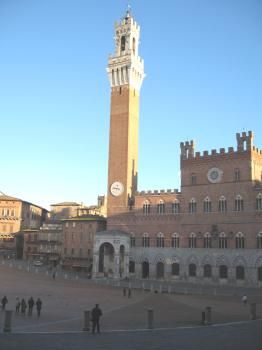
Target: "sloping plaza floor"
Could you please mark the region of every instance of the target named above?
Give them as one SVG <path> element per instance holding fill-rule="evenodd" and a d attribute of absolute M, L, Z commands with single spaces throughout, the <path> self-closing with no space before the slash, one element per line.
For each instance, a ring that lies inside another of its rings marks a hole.
<path fill-rule="evenodd" d="M 7 350 L 36 350 L 78 350 L 82 349 L 107 350 L 192 350 L 261 350 L 262 346 L 262 335 L 261 331 L 262 325 L 262 321 L 254 321 L 243 324 L 225 325 L 182 329 L 166 330 L 162 330 L 123 332 L 106 332 L 96 335 L 81 333 L 55 333 L 43 334 L 39 333 L 23 334 L 0 334 L 0 348 Z"/>
<path fill-rule="evenodd" d="M 89 281 L 54 279 L 44 274 L 38 274 L 10 268 L 6 266 L 0 266 L 0 298 L 6 294 L 8 298 L 8 309 L 14 310 L 16 295 L 27 300 L 31 295 L 35 298 L 40 297 L 44 303 L 41 317 L 37 319 L 35 309 L 31 317 L 12 314 L 12 334 L 0 334 L 0 349 L 66 349 L 80 349 L 87 347 L 91 349 L 158 349 L 225 349 L 231 344 L 227 349 L 262 349 L 262 324 L 260 320 L 249 322 L 249 308 L 241 303 L 239 296 L 215 296 L 195 295 L 163 294 L 138 291 L 133 291 L 131 298 L 124 297 L 122 289 L 96 285 Z M 102 334 L 94 336 L 86 333 L 81 333 L 83 326 L 83 311 L 91 309 L 95 303 L 99 303 L 103 311 L 101 322 Z M 228 322 L 239 322 L 241 323 L 224 326 L 200 326 L 201 313 L 207 305 L 212 307 L 212 323 L 216 324 Z M 152 331 L 145 331 L 148 308 L 154 308 L 154 325 L 156 329 Z M 257 302 L 257 316 L 262 318 L 262 296 L 255 296 L 252 301 Z M 0 311 L 0 333 L 3 329 L 4 313 Z M 42 332 L 53 332 L 57 334 L 46 334 Z M 155 330 L 158 328 L 165 328 L 165 330 Z M 182 326 L 188 329 L 177 328 Z"/>

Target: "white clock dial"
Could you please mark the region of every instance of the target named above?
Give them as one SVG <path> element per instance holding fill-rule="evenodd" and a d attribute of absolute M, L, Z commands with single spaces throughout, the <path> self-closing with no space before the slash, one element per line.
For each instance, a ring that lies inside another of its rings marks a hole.
<path fill-rule="evenodd" d="M 214 168 L 209 169 L 208 174 L 207 172 L 207 177 L 210 182 L 213 183 L 217 183 L 221 181 L 223 173 L 223 171 L 219 169 L 214 167 Z"/>
<path fill-rule="evenodd" d="M 110 191 L 112 195 L 118 197 L 116 196 L 120 196 L 123 193 L 124 189 L 124 187 L 122 183 L 118 181 L 117 181 L 113 183 L 110 188 Z"/>

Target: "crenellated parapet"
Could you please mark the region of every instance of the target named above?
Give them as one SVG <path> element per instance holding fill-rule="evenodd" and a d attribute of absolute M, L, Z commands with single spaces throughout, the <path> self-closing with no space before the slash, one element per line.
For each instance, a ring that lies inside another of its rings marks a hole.
<path fill-rule="evenodd" d="M 237 150 L 239 151 L 252 150 L 253 146 L 253 140 L 254 136 L 252 131 L 248 131 L 248 133 L 245 132 L 239 133 L 236 134 L 237 144 Z"/>
<path fill-rule="evenodd" d="M 254 152 L 259 155 L 262 155 L 262 150 L 258 148 L 257 149 L 254 145 L 252 149 L 253 151 Z"/>
<path fill-rule="evenodd" d="M 254 135 L 252 131 L 247 132 L 236 133 L 237 143 L 237 150 L 234 149 L 234 147 L 228 147 L 227 150 L 224 148 L 220 148 L 219 150 L 213 149 L 211 151 L 205 150 L 201 153 L 202 152 L 195 152 L 194 147 L 194 141 L 180 142 L 181 156 L 181 160 L 194 159 L 198 160 L 203 159 L 213 159 L 221 156 L 236 155 L 244 153 L 242 152 L 252 151 L 260 155 L 262 154 L 262 150 L 259 149 L 253 146 L 253 141 Z"/>
<path fill-rule="evenodd" d="M 181 154 L 181 158 L 184 159 L 193 158 L 194 156 L 194 152 L 195 144 L 193 140 L 189 141 L 183 142 L 180 143 Z"/>
<path fill-rule="evenodd" d="M 168 194 L 166 195 L 171 194 L 178 194 L 179 192 L 179 190 L 177 189 L 169 189 L 165 190 L 164 189 L 160 190 L 154 190 L 138 191 L 136 192 L 136 196 L 142 195 L 140 196 L 149 195 L 159 195 Z"/>

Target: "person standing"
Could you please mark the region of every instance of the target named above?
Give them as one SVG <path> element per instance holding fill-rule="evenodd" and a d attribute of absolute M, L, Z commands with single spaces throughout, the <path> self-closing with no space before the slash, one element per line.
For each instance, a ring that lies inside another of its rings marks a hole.
<path fill-rule="evenodd" d="M 33 308 L 35 303 L 33 298 L 32 295 L 28 301 L 28 315 L 31 316 L 33 311 Z"/>
<path fill-rule="evenodd" d="M 246 305 L 247 303 L 247 296 L 245 295 L 243 295 L 242 300 L 243 304 Z"/>
<path fill-rule="evenodd" d="M 93 308 L 91 313 L 92 321 L 92 332 L 94 335 L 96 329 L 98 334 L 99 332 L 100 334 L 100 326 L 99 322 L 101 315 L 102 317 L 102 312 L 100 308 L 99 309 L 99 304 L 96 304 L 94 308 Z"/>
<path fill-rule="evenodd" d="M 3 310 L 5 310 L 6 305 L 8 302 L 8 300 L 6 296 L 4 296 L 1 301 L 2 309 Z"/>
<path fill-rule="evenodd" d="M 40 315 L 42 306 L 42 302 L 40 298 L 38 298 L 36 302 L 37 315 L 39 319 Z"/>
<path fill-rule="evenodd" d="M 22 298 L 21 303 L 21 314 L 24 316 L 25 315 L 27 306 L 24 298 Z"/>
<path fill-rule="evenodd" d="M 20 311 L 20 307 L 21 303 L 19 297 L 16 297 L 16 313 L 19 313 Z"/>

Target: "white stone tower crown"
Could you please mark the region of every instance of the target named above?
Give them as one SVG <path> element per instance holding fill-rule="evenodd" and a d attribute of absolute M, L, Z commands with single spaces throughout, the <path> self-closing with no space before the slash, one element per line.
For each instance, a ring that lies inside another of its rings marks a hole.
<path fill-rule="evenodd" d="M 119 22 L 115 22 L 115 54 L 109 56 L 109 61 L 107 69 L 109 79 L 111 87 L 123 86 L 128 84 L 139 92 L 145 75 L 144 72 L 144 61 L 138 56 L 138 51 L 140 32 L 140 26 L 135 21 L 128 10 L 124 18 Z"/>

